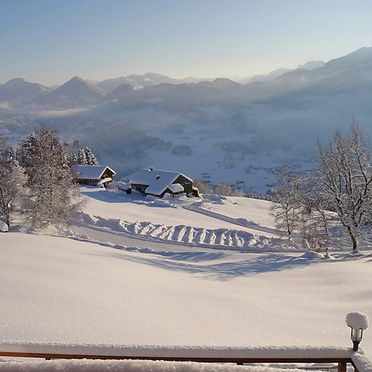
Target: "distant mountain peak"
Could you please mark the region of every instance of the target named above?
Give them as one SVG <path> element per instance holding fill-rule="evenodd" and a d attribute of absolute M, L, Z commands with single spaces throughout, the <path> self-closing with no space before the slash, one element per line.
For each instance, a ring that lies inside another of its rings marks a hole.
<path fill-rule="evenodd" d="M 48 88 L 42 85 L 35 83 L 25 81 L 23 78 L 18 77 L 10 80 L 3 85 L 0 85 L 0 101 L 5 101 L 21 103 L 29 102 L 36 97 L 48 90 Z"/>
<path fill-rule="evenodd" d="M 90 86 L 94 86 L 93 85 L 84 80 L 78 76 L 75 76 L 73 77 L 67 81 L 61 86 L 64 86 L 74 84 L 78 84 Z"/>
<path fill-rule="evenodd" d="M 85 81 L 83 79 L 76 75 L 72 77 L 69 81 L 80 81 L 78 82 Z"/>
<path fill-rule="evenodd" d="M 299 69 L 312 70 L 323 67 L 325 64 L 326 63 L 321 60 L 317 60 L 313 61 L 310 61 L 300 65 L 296 68 Z"/>
<path fill-rule="evenodd" d="M 326 65 L 332 65 L 336 64 L 338 65 L 346 63 L 360 63 L 371 62 L 372 60 L 372 47 L 362 47 L 348 54 L 338 58 L 332 59 L 328 61 Z"/>
<path fill-rule="evenodd" d="M 17 77 L 19 78 L 14 78 L 8 81 L 4 84 L 4 86 L 8 86 L 17 85 L 25 83 L 25 80 L 23 78 Z"/>
<path fill-rule="evenodd" d="M 103 95 L 102 91 L 97 87 L 90 83 L 77 76 L 74 76 L 59 87 L 50 92 L 43 97 L 42 96 L 41 102 L 48 104 L 60 106 L 58 105 L 73 105 L 90 104 L 95 103 L 101 99 Z"/>

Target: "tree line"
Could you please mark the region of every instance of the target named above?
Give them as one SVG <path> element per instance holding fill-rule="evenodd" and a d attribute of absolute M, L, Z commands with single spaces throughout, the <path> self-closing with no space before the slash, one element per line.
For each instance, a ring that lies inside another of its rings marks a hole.
<path fill-rule="evenodd" d="M 318 143 L 318 152 L 315 165 L 315 169 L 295 175 L 283 169 L 278 179 L 276 188 L 272 190 L 272 196 L 275 203 L 272 208 L 277 227 L 292 243 L 300 238 L 308 248 L 315 250 L 327 247 L 331 238 L 338 233 L 341 226 L 351 240 L 353 253 L 357 253 L 363 233 L 371 232 L 372 216 L 372 149 L 357 124 L 353 123 L 349 132 L 345 134 L 336 133 L 327 145 Z"/>
<path fill-rule="evenodd" d="M 79 208 L 79 204 L 74 197 L 78 192 L 73 169 L 75 164 L 92 165 L 98 165 L 97 159 L 89 148 L 78 148 L 78 142 L 71 143 L 62 143 L 54 132 L 41 128 L 13 147 L 4 140 L 0 140 L 0 218 L 9 228 L 13 220 L 15 213 L 22 215 L 25 225 L 33 229 L 45 227 L 49 225 L 62 226 L 66 224 L 72 212 Z"/>

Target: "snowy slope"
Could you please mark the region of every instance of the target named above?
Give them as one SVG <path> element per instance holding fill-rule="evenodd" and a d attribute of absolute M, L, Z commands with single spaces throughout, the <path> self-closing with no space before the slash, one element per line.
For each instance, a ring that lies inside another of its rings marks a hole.
<path fill-rule="evenodd" d="M 71 229 L 76 233 L 100 240 L 94 230 L 112 233 L 110 241 L 119 244 L 131 244 L 129 237 L 146 240 L 213 248 L 221 248 L 259 250 L 292 250 L 295 248 L 288 245 L 279 238 L 278 232 L 273 228 L 273 220 L 270 214 L 270 202 L 241 198 L 229 198 L 212 195 L 205 195 L 202 199 L 196 198 L 164 198 L 146 197 L 136 192 L 129 195 L 120 191 L 83 187 L 82 192 L 84 203 L 84 211 L 75 220 L 76 226 Z M 256 213 L 258 217 L 258 223 L 251 220 Z M 122 237 L 121 241 L 118 236 Z"/>
<path fill-rule="evenodd" d="M 287 346 L 350 346 L 349 331 L 345 323 L 346 312 L 361 311 L 372 316 L 371 286 L 371 255 L 352 256 L 344 255 L 332 260 L 289 254 L 243 254 L 223 251 L 201 255 L 185 247 L 185 252 L 171 255 L 131 252 L 98 244 L 57 237 L 30 235 L 18 233 L 1 234 L 0 273 L 1 341 L 46 342 L 133 345 L 172 345 Z M 367 329 L 362 345 L 367 351 L 372 352 L 372 337 Z"/>
<path fill-rule="evenodd" d="M 138 193 L 128 195 L 120 191 L 108 191 L 104 189 L 84 187 L 81 190 L 84 202 L 84 211 L 92 216 L 99 216 L 107 219 L 112 218 L 122 219 L 129 222 L 144 221 L 150 221 L 157 224 L 171 225 L 188 224 L 194 227 L 211 228 L 223 228 L 236 229 L 240 226 L 223 220 L 200 215 L 188 210 L 182 207 L 192 204 L 200 202 L 200 199 L 194 198 L 176 198 L 162 199 L 149 196 L 145 197 Z M 274 228 L 274 223 L 273 219 L 270 215 L 270 202 L 244 198 L 217 197 L 215 202 L 204 199 L 203 207 L 232 217 L 254 219 L 259 224 L 263 223 L 263 226 Z M 253 233 L 257 233 L 260 231 L 253 228 L 249 231 Z M 243 227 L 240 227 L 241 230 L 247 230 Z"/>
<path fill-rule="evenodd" d="M 270 210 L 272 202 L 242 197 L 221 197 L 213 194 L 205 195 L 201 198 L 171 197 L 161 199 L 150 196 L 146 197 L 139 193 L 135 192 L 129 195 L 124 192 L 113 189 L 109 190 L 93 187 L 82 187 L 81 191 L 84 207 L 82 212 L 74 218 L 73 234 L 87 237 L 96 241 L 108 240 L 114 244 L 133 246 L 132 239 L 143 241 L 158 242 L 170 244 L 196 246 L 203 248 L 233 249 L 253 252 L 274 251 L 288 252 L 308 249 L 299 237 L 296 245 L 288 243 L 287 239 L 282 239 L 276 229 L 273 217 Z M 329 248 L 333 251 L 350 251 L 350 239 L 346 236 L 337 236 L 329 242 Z M 370 234 L 360 240 L 361 250 L 372 249 Z M 150 246 L 141 244 L 142 249 Z"/>

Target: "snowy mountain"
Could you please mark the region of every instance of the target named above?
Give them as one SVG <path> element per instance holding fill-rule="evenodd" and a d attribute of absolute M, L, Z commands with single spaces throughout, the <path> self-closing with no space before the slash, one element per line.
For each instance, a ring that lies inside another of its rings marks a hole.
<path fill-rule="evenodd" d="M 281 167 L 285 164 L 294 171 L 310 167 L 318 138 L 325 142 L 335 130 L 345 130 L 354 117 L 368 136 L 372 134 L 370 119 L 372 112 L 370 98 L 372 91 L 372 48 L 363 48 L 344 56 L 327 62 L 315 61 L 302 65 L 297 69 L 280 74 L 274 78 L 274 72 L 269 80 L 241 84 L 228 79 L 187 83 L 158 74 L 132 75 L 128 77 L 105 81 L 95 85 L 76 77 L 52 91 L 47 91 L 45 87 L 37 87 L 34 98 L 16 109 L 0 107 L 0 132 L 12 138 L 29 133 L 32 128 L 39 127 L 40 122 L 55 130 L 66 139 L 79 139 L 83 145 L 91 147 L 101 161 L 109 164 L 118 171 L 120 178 L 139 168 L 152 166 L 175 171 L 181 170 L 193 177 L 201 179 L 213 185 L 225 182 L 247 191 L 265 192 L 274 182 Z M 111 91 L 105 95 L 102 90 Z"/>
<path fill-rule="evenodd" d="M 97 103 L 104 95 L 102 91 L 98 88 L 91 84 L 76 76 L 75 76 L 61 86 L 47 93 L 38 99 L 38 103 L 42 105 L 44 104 L 48 105 L 61 106 L 75 106 L 80 105 Z"/>
<path fill-rule="evenodd" d="M 255 75 L 251 77 L 244 80 L 243 81 L 245 84 L 250 83 L 262 81 L 269 81 L 281 76 L 286 73 L 290 71 L 291 71 L 291 69 L 285 68 L 279 68 L 266 74 L 260 75 Z"/>
<path fill-rule="evenodd" d="M 317 61 L 310 61 L 306 63 L 302 64 L 301 64 L 296 68 L 299 69 L 312 70 L 323 67 L 325 64 L 326 63 L 320 60 L 319 60 Z"/>
<path fill-rule="evenodd" d="M 128 76 L 105 80 L 96 84 L 100 89 L 107 94 L 112 92 L 121 85 L 124 84 L 130 85 L 135 88 L 138 89 L 151 86 L 163 84 L 173 84 L 196 83 L 204 79 L 191 78 L 193 77 L 181 79 L 175 79 L 164 75 L 153 73 L 147 73 L 142 75 L 130 75 Z"/>
<path fill-rule="evenodd" d="M 117 100 L 124 101 L 129 97 L 130 97 L 135 88 L 130 84 L 124 83 L 122 83 L 117 87 L 107 94 L 105 97 L 106 100 Z"/>
<path fill-rule="evenodd" d="M 0 102 L 28 102 L 37 97 L 48 90 L 48 88 L 42 85 L 35 83 L 28 82 L 21 78 L 15 78 L 0 86 Z"/>
<path fill-rule="evenodd" d="M 293 69 L 285 68 L 279 68 L 277 69 L 272 71 L 267 74 L 259 75 L 255 75 L 251 77 L 244 79 L 241 80 L 241 83 L 246 83 L 244 84 L 256 82 L 270 81 L 279 77 L 291 71 L 293 71 Z M 310 61 L 303 64 L 301 64 L 294 70 L 302 69 L 309 70 L 313 70 L 324 66 L 325 62 L 318 60 L 320 61 Z"/>
<path fill-rule="evenodd" d="M 340 58 L 330 60 L 321 67 L 309 70 L 302 67 L 286 73 L 279 77 L 270 81 L 253 84 L 248 84 L 247 87 L 252 97 L 260 97 L 265 99 L 280 95 L 287 95 L 295 92 L 298 97 L 302 99 L 309 94 L 329 93 L 330 94 L 343 94 L 352 89 L 372 89 L 372 48 L 362 48 L 358 50 Z"/>

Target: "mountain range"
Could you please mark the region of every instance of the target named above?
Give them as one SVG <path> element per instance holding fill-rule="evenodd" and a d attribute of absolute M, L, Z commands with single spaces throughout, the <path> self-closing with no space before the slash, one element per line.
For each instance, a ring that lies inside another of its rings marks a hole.
<path fill-rule="evenodd" d="M 224 78 L 211 80 L 185 79 L 174 79 L 158 74 L 133 75 L 97 82 L 87 81 L 75 76 L 59 87 L 50 88 L 18 78 L 0 85 L 0 135 L 15 139 L 42 125 L 56 130 L 66 140 L 78 139 L 82 144 L 91 146 L 101 161 L 113 165 L 122 176 L 142 166 L 153 166 L 165 169 L 180 170 L 211 183 L 226 182 L 249 191 L 264 191 L 273 183 L 283 163 L 293 170 L 299 170 L 310 166 L 317 140 L 326 141 L 335 130 L 345 130 L 355 118 L 367 134 L 372 135 L 372 106 L 370 98 L 372 91 L 372 48 L 361 48 L 347 55 L 326 62 L 312 61 L 292 70 L 280 69 L 266 75 L 253 77 L 247 82 L 239 82 Z"/>
<path fill-rule="evenodd" d="M 291 94 L 298 91 L 304 91 L 315 90 L 319 92 L 336 91 L 340 89 L 367 88 L 371 82 L 372 76 L 372 48 L 362 48 L 343 57 L 331 60 L 326 63 L 319 61 L 312 61 L 299 66 L 296 70 L 279 69 L 265 75 L 252 76 L 248 82 L 242 83 L 220 78 L 213 80 L 199 80 L 194 78 L 174 79 L 164 75 L 149 73 L 142 75 L 131 75 L 94 83 L 82 79 L 76 76 L 62 85 L 54 89 L 35 83 L 31 83 L 19 78 L 13 79 L 0 86 L 0 102 L 6 102 L 16 105 L 34 104 L 61 107 L 66 107 L 106 102 L 110 100 L 126 100 L 151 99 L 159 95 L 164 99 L 170 95 L 173 99 L 180 95 L 182 99 L 193 102 L 198 99 L 209 102 L 239 100 L 248 101 L 271 98 L 277 96 Z"/>

